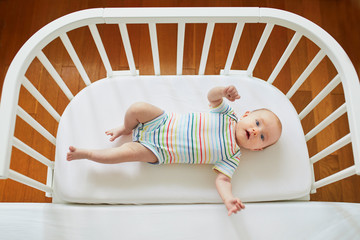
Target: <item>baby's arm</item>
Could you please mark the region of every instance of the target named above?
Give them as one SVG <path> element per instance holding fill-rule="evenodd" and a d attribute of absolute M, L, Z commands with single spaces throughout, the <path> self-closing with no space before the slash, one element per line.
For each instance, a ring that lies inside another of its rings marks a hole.
<path fill-rule="evenodd" d="M 216 171 L 217 172 L 216 185 L 217 190 L 223 201 L 228 211 L 228 213 L 229 217 L 232 213 L 236 213 L 241 210 L 245 208 L 245 205 L 241 202 L 239 198 L 235 198 L 232 193 L 232 188 L 231 179 L 227 176 L 220 172 Z"/>
<path fill-rule="evenodd" d="M 215 87 L 211 89 L 208 93 L 208 99 L 212 107 L 216 107 L 220 105 L 222 103 L 223 97 L 226 97 L 228 100 L 233 102 L 234 101 L 238 99 L 240 99 L 240 97 L 236 88 L 234 87 L 236 86 L 230 85 L 232 86 L 222 87 Z"/>

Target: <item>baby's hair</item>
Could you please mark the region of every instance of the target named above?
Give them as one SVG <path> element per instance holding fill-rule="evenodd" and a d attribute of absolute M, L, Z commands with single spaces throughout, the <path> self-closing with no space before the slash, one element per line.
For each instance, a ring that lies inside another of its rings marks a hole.
<path fill-rule="evenodd" d="M 264 108 L 259 108 L 261 109 L 256 109 L 251 112 L 262 111 L 266 111 L 272 113 L 275 117 L 277 121 L 279 129 L 280 129 L 280 135 L 281 137 L 282 129 L 282 125 L 281 121 L 277 115 L 272 111 L 270 109 Z M 268 147 L 274 145 L 278 140 L 277 141 L 266 147 Z"/>

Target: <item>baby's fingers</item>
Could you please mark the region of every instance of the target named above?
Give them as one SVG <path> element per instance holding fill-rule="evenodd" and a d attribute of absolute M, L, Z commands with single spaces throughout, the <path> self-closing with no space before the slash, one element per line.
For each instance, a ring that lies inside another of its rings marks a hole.
<path fill-rule="evenodd" d="M 236 209 L 230 209 L 228 212 L 228 216 L 232 216 L 230 215 L 234 213 L 235 214 L 236 213 Z"/>
<path fill-rule="evenodd" d="M 237 89 L 232 85 L 230 86 L 228 86 L 225 91 L 226 91 L 226 94 L 232 95 L 237 93 Z"/>
<path fill-rule="evenodd" d="M 113 132 L 111 131 L 106 131 L 105 134 L 108 135 L 113 136 Z"/>
<path fill-rule="evenodd" d="M 240 96 L 227 96 L 227 98 L 228 100 L 233 102 L 238 99 L 240 99 Z"/>
<path fill-rule="evenodd" d="M 240 99 L 240 97 L 237 90 L 234 86 L 229 86 L 228 88 L 227 86 L 225 93 L 227 98 L 231 101 L 235 101 L 236 99 Z"/>
<path fill-rule="evenodd" d="M 236 199 L 237 203 L 237 207 L 238 206 L 241 208 L 238 210 L 245 209 L 245 205 L 241 202 L 239 198 Z"/>
<path fill-rule="evenodd" d="M 239 211 L 241 210 L 236 206 L 235 206 L 228 211 L 228 216 L 231 216 L 231 214 L 235 214 Z"/>

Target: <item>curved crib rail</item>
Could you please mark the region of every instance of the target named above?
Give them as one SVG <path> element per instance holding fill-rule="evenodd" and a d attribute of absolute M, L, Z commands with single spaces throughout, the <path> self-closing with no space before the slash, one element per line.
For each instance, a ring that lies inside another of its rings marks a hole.
<path fill-rule="evenodd" d="M 56 145 L 56 138 L 20 107 L 18 103 L 20 87 L 24 86 L 57 122 L 61 119 L 60 115 L 47 101 L 25 76 L 26 71 L 34 58 L 38 58 L 70 101 L 73 95 L 42 50 L 46 46 L 52 41 L 59 37 L 69 54 L 86 86 L 92 84 L 67 34 L 71 30 L 86 26 L 89 28 L 107 73 L 108 77 L 121 74 L 132 75 L 138 75 L 136 68 L 127 30 L 127 24 L 139 23 L 148 25 L 152 52 L 155 76 L 161 74 L 156 26 L 157 23 L 175 23 L 178 27 L 177 41 L 176 74 L 181 75 L 182 71 L 185 29 L 185 23 L 207 23 L 199 69 L 199 75 L 204 74 L 215 23 L 235 23 L 236 27 L 224 69 L 220 74 L 246 74 L 251 77 L 274 26 L 283 26 L 296 32 L 266 82 L 272 84 L 302 37 L 307 37 L 321 49 L 315 57 L 286 94 L 290 99 L 324 57 L 328 56 L 336 68 L 338 74 L 304 109 L 298 116 L 301 120 L 310 112 L 338 85 L 342 82 L 346 103 L 331 114 L 305 136 L 307 141 L 313 137 L 342 115 L 347 113 L 349 123 L 350 133 L 309 159 L 312 164 L 351 142 L 354 156 L 354 165 L 333 175 L 313 183 L 313 191 L 317 188 L 355 174 L 360 174 L 360 129 L 356 121 L 360 121 L 360 111 L 356 104 L 360 102 L 360 90 L 359 81 L 355 70 L 347 55 L 341 47 L 331 36 L 318 26 L 306 19 L 295 14 L 280 10 L 265 8 L 139 8 L 104 8 L 80 11 L 67 15 L 52 22 L 41 29 L 30 38 L 18 52 L 10 66 L 5 79 L 2 94 L 0 109 L 0 178 L 10 178 L 41 190 L 48 193 L 52 193 L 52 175 L 54 163 L 18 139 L 14 137 L 14 132 L 16 116 L 20 117 L 53 144 Z M 104 47 L 96 25 L 105 24 L 118 24 L 129 66 L 129 71 L 113 71 Z M 231 70 L 234 58 L 244 26 L 248 23 L 266 23 L 265 28 L 247 69 L 243 71 Z M 13 146 L 19 149 L 35 159 L 48 166 L 48 185 L 43 184 L 10 169 L 10 161 Z"/>

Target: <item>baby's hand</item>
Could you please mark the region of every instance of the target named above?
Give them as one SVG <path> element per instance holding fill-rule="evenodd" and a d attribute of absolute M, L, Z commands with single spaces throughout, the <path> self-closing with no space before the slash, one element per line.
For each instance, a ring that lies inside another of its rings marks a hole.
<path fill-rule="evenodd" d="M 224 92 L 224 97 L 226 97 L 229 101 L 233 102 L 238 99 L 240 99 L 240 95 L 239 95 L 237 90 L 235 86 L 231 85 L 232 86 L 225 87 Z"/>
<path fill-rule="evenodd" d="M 237 213 L 239 211 L 240 211 L 245 208 L 245 205 L 241 202 L 239 198 L 232 198 L 225 201 L 224 201 L 226 208 L 227 206 L 228 212 L 228 216 L 230 216 L 233 212 L 234 214 Z"/>

